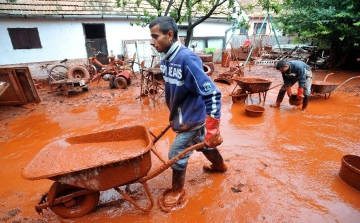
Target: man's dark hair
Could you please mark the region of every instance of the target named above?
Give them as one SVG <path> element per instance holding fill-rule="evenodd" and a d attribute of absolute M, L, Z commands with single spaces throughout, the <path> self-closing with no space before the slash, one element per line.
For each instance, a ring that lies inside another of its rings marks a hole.
<path fill-rule="evenodd" d="M 281 60 L 277 62 L 276 67 L 277 70 L 284 68 L 288 63 L 284 60 Z"/>
<path fill-rule="evenodd" d="M 151 28 L 156 25 L 159 24 L 159 28 L 162 33 L 165 34 L 169 31 L 172 30 L 174 33 L 174 41 L 177 41 L 178 35 L 178 27 L 175 20 L 173 18 L 166 16 L 160 16 L 162 17 L 158 17 L 149 23 L 149 28 Z"/>

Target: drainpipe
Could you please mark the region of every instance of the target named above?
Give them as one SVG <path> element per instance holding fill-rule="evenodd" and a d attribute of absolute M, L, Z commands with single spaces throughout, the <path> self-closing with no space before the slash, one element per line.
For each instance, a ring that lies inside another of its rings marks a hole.
<path fill-rule="evenodd" d="M 224 47 L 223 45 L 223 52 L 224 52 L 226 47 L 228 43 L 231 39 L 231 38 L 233 35 L 237 27 L 238 26 L 234 25 L 233 26 L 225 30 L 225 39 L 226 43 Z M 229 37 L 229 41 L 227 41 L 227 35 L 230 30 L 233 30 L 233 32 L 230 38 Z"/>

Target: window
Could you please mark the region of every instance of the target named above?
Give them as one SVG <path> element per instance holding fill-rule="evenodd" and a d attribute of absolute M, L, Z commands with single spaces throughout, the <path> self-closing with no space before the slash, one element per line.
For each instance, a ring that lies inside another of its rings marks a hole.
<path fill-rule="evenodd" d="M 267 23 L 254 23 L 254 34 L 266 34 L 266 31 Z M 262 27 L 262 29 L 260 28 Z M 261 32 L 260 30 L 261 29 Z"/>
<path fill-rule="evenodd" d="M 246 34 L 247 32 L 246 28 L 247 27 L 244 26 L 240 27 L 240 31 L 239 29 L 240 32 L 238 33 L 242 34 Z"/>
<path fill-rule="evenodd" d="M 27 49 L 42 48 L 39 36 L 38 29 L 36 28 L 8 28 L 9 35 L 14 49 Z"/>
<path fill-rule="evenodd" d="M 188 26 L 183 25 L 179 25 L 178 28 L 178 36 L 186 36 L 187 34 L 187 30 Z"/>

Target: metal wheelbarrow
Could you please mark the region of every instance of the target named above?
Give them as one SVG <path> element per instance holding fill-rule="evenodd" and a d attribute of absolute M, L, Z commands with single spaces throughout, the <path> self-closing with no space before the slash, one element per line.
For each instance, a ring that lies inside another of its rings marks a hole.
<path fill-rule="evenodd" d="M 360 76 L 355 76 L 348 79 L 341 84 L 340 85 L 336 83 L 326 81 L 327 78 L 331 75 L 333 75 L 333 73 L 330 73 L 326 75 L 323 81 L 313 81 L 312 83 L 311 92 L 311 96 L 318 96 L 322 94 L 326 95 L 325 96 L 325 100 L 330 98 L 331 93 L 336 90 L 349 81 L 356 78 L 359 78 Z"/>
<path fill-rule="evenodd" d="M 281 84 L 277 85 L 270 88 L 272 81 L 266 80 L 266 79 L 250 77 L 244 77 L 236 76 L 232 78 L 236 83 L 236 85 L 230 95 L 231 96 L 234 103 L 241 100 L 245 96 L 250 96 L 255 93 L 259 93 L 259 100 L 261 103 L 261 94 L 263 97 L 265 103 L 267 91 L 279 86 L 283 84 Z"/>
<path fill-rule="evenodd" d="M 170 127 L 165 128 L 156 138 L 145 126 L 133 126 L 118 129 L 83 135 L 58 140 L 44 147 L 30 162 L 22 171 L 22 178 L 29 180 L 33 180 L 48 179 L 54 181 L 48 192 L 43 195 L 34 209 L 40 214 L 43 213 L 43 210 L 49 208 L 56 214 L 64 218 L 74 218 L 81 217 L 92 212 L 99 203 L 100 191 L 104 191 L 113 188 L 127 200 L 137 208 L 143 211 L 147 212 L 151 210 L 154 204 L 154 200 L 148 186 L 147 181 L 160 174 L 172 165 L 180 158 L 189 152 L 204 147 L 205 143 L 199 143 L 187 148 L 181 153 L 172 159 L 165 162 L 153 146 Z M 135 183 L 140 183 L 145 190 L 149 203 L 146 207 L 141 207 L 127 192 L 127 186 Z M 151 171 L 151 151 L 164 163 L 160 167 Z M 120 186 L 126 186 L 125 190 L 120 189 Z"/>

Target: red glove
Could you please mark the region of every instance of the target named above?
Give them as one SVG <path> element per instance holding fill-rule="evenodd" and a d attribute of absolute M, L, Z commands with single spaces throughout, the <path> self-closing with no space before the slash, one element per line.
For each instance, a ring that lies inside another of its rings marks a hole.
<path fill-rule="evenodd" d="M 220 120 L 212 117 L 208 115 L 206 117 L 206 121 L 205 125 L 206 129 L 206 134 L 204 140 L 205 143 L 207 147 L 209 147 L 213 148 L 219 145 L 223 142 L 223 140 L 220 134 L 219 123 L 220 125 Z"/>
<path fill-rule="evenodd" d="M 299 100 L 303 98 L 304 98 L 303 91 L 304 93 L 304 89 L 302 88 L 298 88 L 297 99 L 299 99 Z"/>

